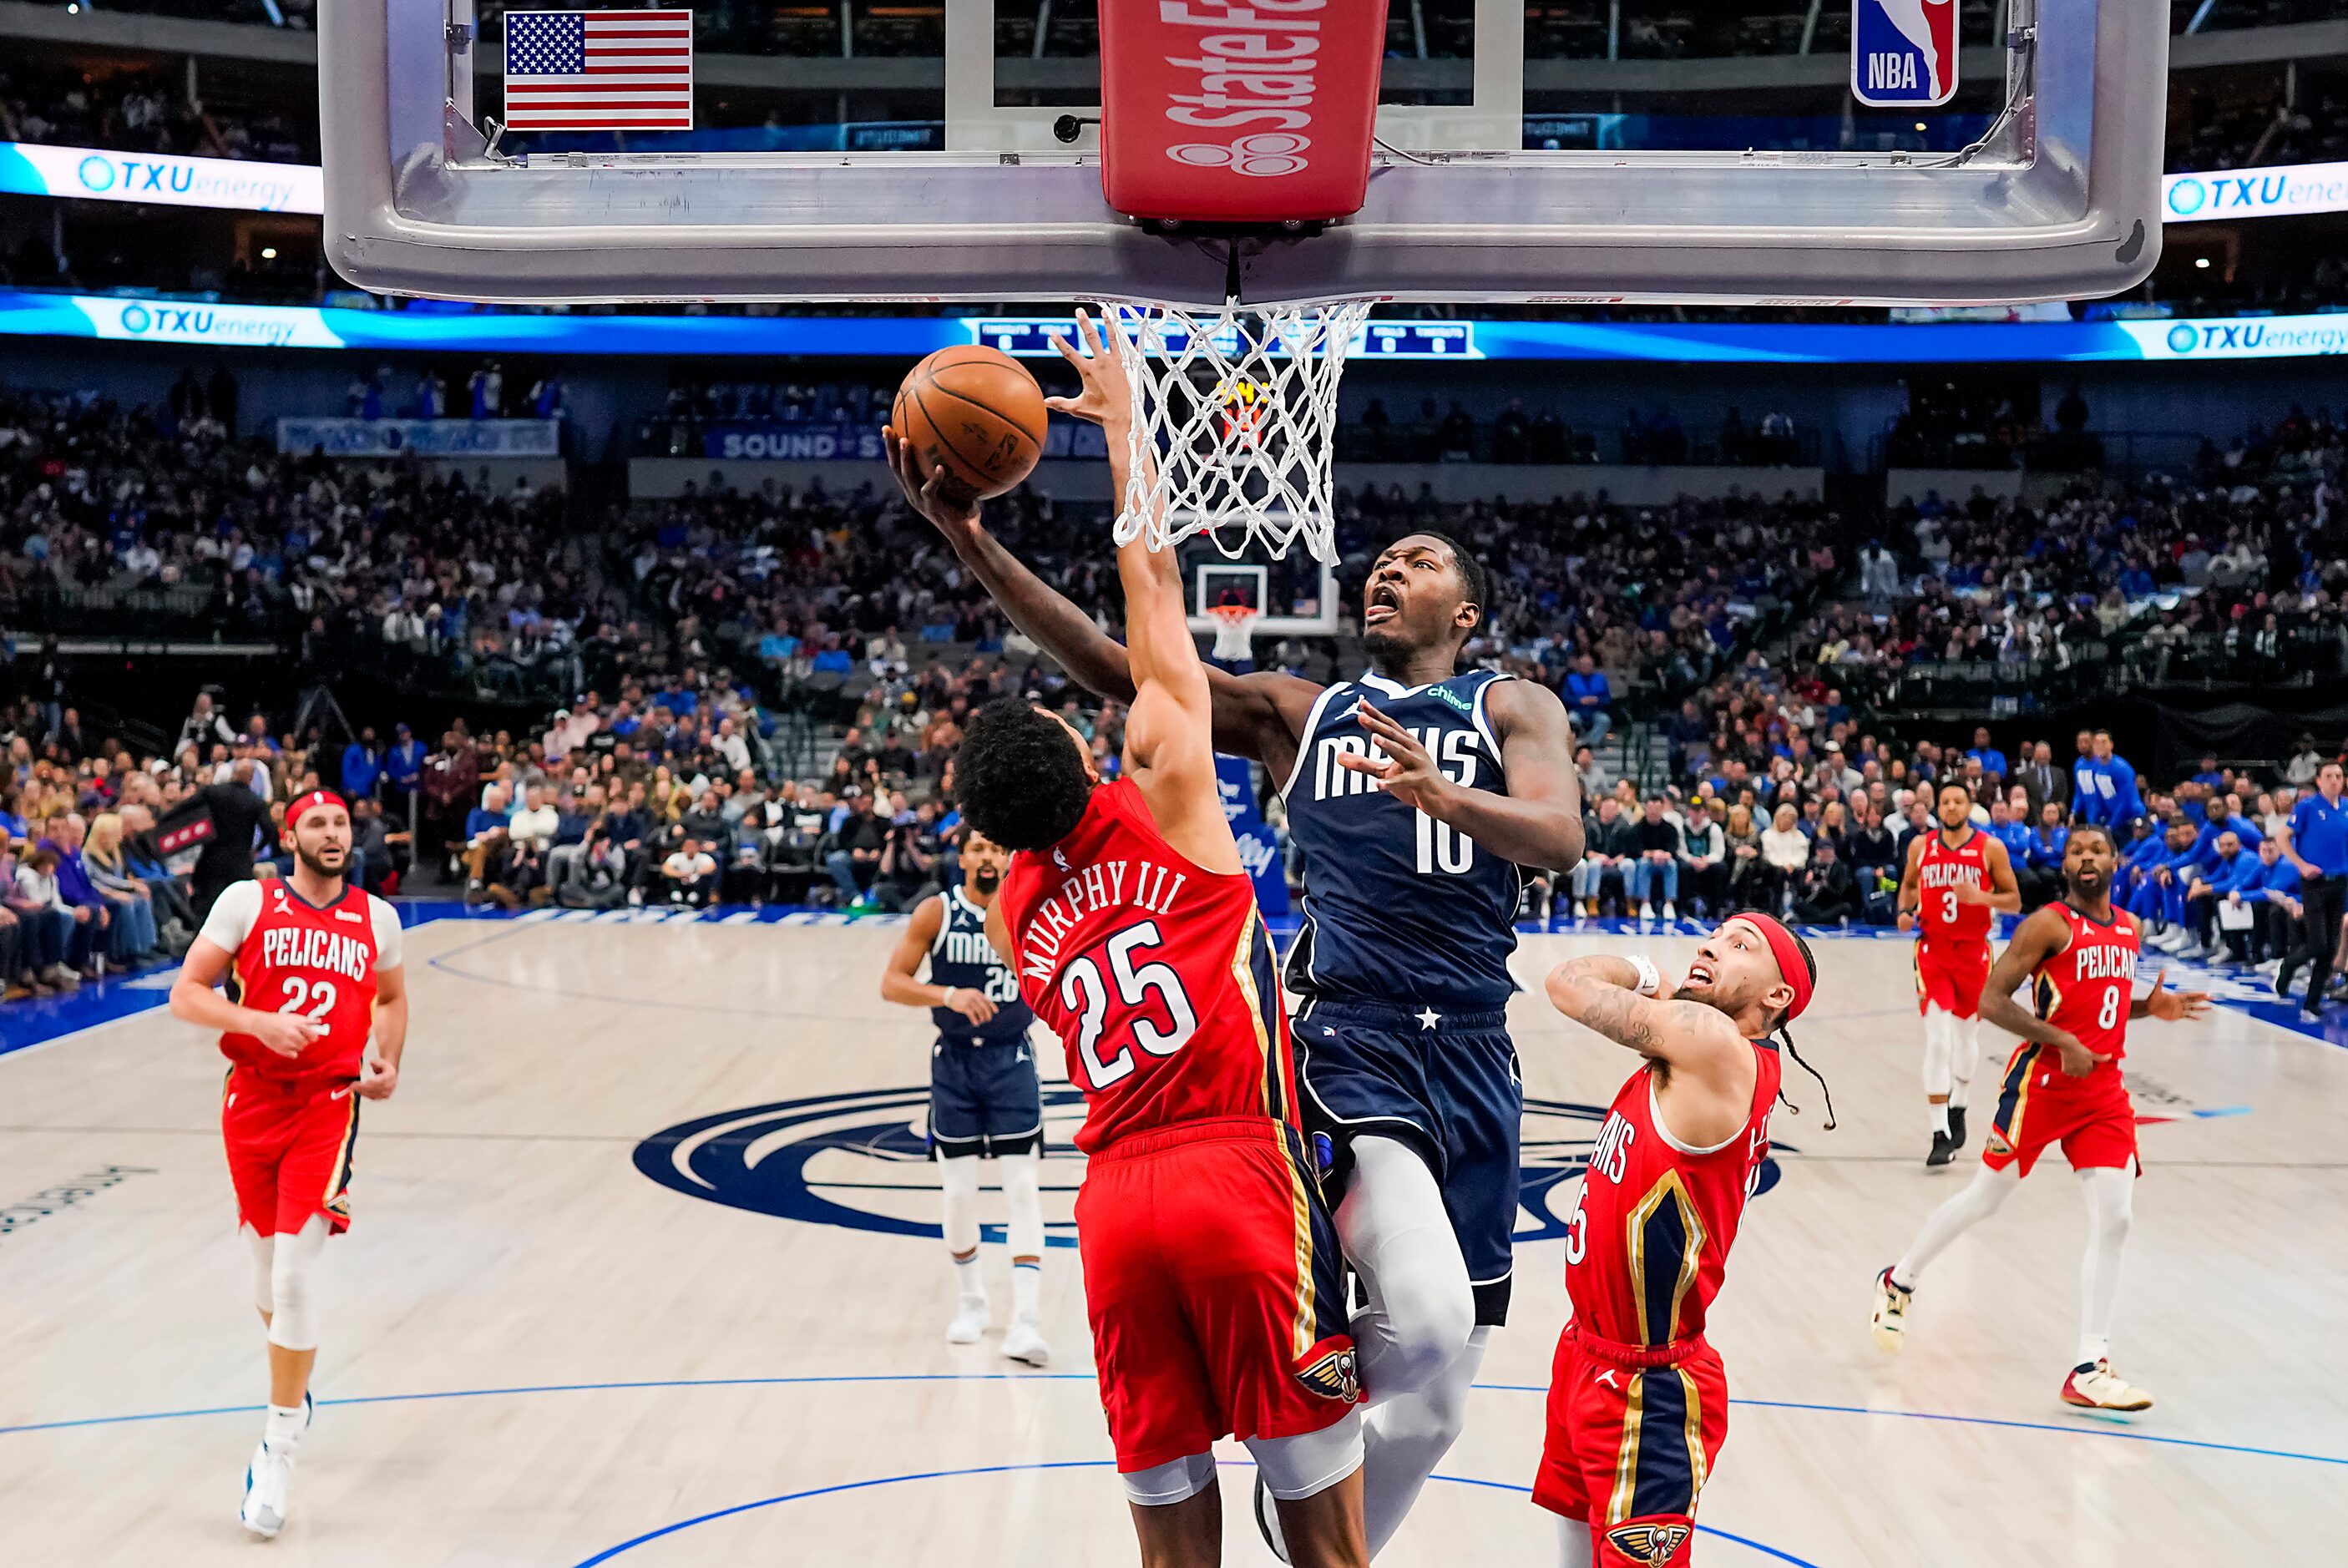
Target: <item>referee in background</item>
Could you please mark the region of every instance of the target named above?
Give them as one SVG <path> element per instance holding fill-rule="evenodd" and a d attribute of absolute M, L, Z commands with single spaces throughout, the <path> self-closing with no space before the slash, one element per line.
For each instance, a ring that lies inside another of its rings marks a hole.
<path fill-rule="evenodd" d="M 2343 923 L 2343 902 L 2348 900 L 2348 802 L 2343 802 L 2343 768 L 2339 760 L 2327 760 L 2319 768 L 2313 792 L 2301 797 L 2281 838 L 2282 850 L 2302 878 L 2303 944 L 2287 955 L 2275 981 L 2277 995 L 2287 997 L 2292 977 L 2302 960 L 2310 964 L 2311 975 L 2302 1010 L 2310 1017 L 2321 1016 Z"/>

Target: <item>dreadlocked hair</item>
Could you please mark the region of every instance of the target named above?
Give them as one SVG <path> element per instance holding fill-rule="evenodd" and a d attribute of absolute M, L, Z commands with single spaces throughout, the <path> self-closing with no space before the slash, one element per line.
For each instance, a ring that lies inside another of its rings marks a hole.
<path fill-rule="evenodd" d="M 1818 1083 L 1826 1102 L 1826 1119 L 1823 1130 L 1834 1130 L 1838 1123 L 1832 1106 L 1830 1088 L 1824 1077 L 1800 1056 L 1794 1045 L 1787 1025 L 1787 1014 L 1780 1012 L 1771 1031 L 1787 1055 Z M 1800 935 L 1788 930 L 1805 965 L 1811 987 L 1815 991 L 1818 968 L 1813 950 Z M 1782 1080 L 1776 1099 L 1795 1114 L 1800 1114 L 1799 1108 L 1783 1092 Z"/>

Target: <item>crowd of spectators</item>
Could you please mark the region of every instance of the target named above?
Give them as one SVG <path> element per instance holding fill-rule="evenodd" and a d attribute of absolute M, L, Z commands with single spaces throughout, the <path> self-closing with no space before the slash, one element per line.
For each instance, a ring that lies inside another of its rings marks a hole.
<path fill-rule="evenodd" d="M 182 74 L 166 64 L 126 65 L 100 72 L 23 59 L 0 67 L 0 133 L 5 139 L 38 144 L 96 147 L 126 151 L 314 164 L 319 160 L 314 109 L 290 116 L 274 112 L 232 113 L 188 99 Z"/>
<path fill-rule="evenodd" d="M 2063 895 L 2062 862 L 2070 830 L 2082 822 L 2108 829 L 2121 857 L 2114 900 L 2138 918 L 2150 949 L 2267 978 L 2286 995 L 2299 968 L 2312 967 L 2309 1007 L 2325 999 L 2341 934 L 2337 902 L 2312 912 L 2302 883 L 2325 878 L 2335 889 L 2348 866 L 2348 830 L 2340 828 L 2340 754 L 2302 735 L 2289 757 L 2264 767 L 2222 766 L 2213 755 L 2166 789 L 2153 789 L 2116 750 L 2109 732 L 2081 730 L 2062 757 L 2049 739 L 2024 740 L 2009 757 L 1984 726 L 1972 728 L 1971 744 L 1897 743 L 1866 727 L 1814 668 L 1778 672 L 1756 655 L 1722 688 L 1729 727 L 1714 738 L 1699 700 L 1688 700 L 1673 733 L 1673 783 L 1645 789 L 1584 766 L 1586 856 L 1567 877 L 1536 876 L 1526 893 L 1532 917 L 1718 918 L 1735 908 L 1760 907 L 1808 925 L 1909 927 L 1917 902 L 1902 878 L 1916 835 L 1940 830 L 1943 790 L 1959 784 L 1967 823 L 2003 844 L 2025 912 Z"/>
<path fill-rule="evenodd" d="M 499 490 L 456 469 L 441 474 L 416 462 L 350 463 L 279 452 L 269 439 L 232 438 L 238 390 L 225 372 L 201 381 L 191 372 L 160 406 L 123 407 L 96 396 L 0 393 L 0 603 L 20 626 L 75 612 L 105 619 L 139 613 L 157 630 L 172 617 L 214 632 L 297 644 L 310 676 L 360 664 L 399 676 L 425 673 L 515 697 L 578 690 L 587 663 L 621 638 L 621 601 L 603 587 L 602 562 L 592 537 L 568 528 L 560 490 Z"/>

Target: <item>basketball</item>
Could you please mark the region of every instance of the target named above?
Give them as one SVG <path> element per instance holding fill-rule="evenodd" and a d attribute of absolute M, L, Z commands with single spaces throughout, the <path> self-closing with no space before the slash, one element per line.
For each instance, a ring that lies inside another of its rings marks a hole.
<path fill-rule="evenodd" d="M 901 384 L 892 407 L 891 422 L 901 438 L 910 443 L 924 473 L 942 467 L 951 484 L 981 500 L 1004 494 L 1028 477 L 1040 457 L 1048 420 L 1041 389 L 1029 371 L 1008 355 L 994 348 L 973 346 L 941 349 L 918 363 Z"/>

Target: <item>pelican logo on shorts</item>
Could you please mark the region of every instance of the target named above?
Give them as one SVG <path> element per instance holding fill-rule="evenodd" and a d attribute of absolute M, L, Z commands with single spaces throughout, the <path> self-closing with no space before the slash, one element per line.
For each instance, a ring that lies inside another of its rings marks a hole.
<path fill-rule="evenodd" d="M 1328 1346 L 1315 1346 L 1305 1362 L 1297 1368 L 1294 1375 L 1308 1390 L 1323 1398 L 1350 1404 L 1357 1400 L 1361 1393 L 1355 1350 L 1350 1342 Z"/>
<path fill-rule="evenodd" d="M 1993 1127 L 1988 1135 L 1986 1144 L 1987 1151 L 2003 1156 L 2013 1153 L 2013 1148 L 2002 1133 Z"/>
<path fill-rule="evenodd" d="M 1670 1563 L 1692 1534 L 1692 1526 L 1686 1523 L 1627 1523 L 1606 1532 L 1606 1540 L 1623 1556 L 1632 1562 L 1650 1564 Z"/>
<path fill-rule="evenodd" d="M 778 1218 L 888 1235 L 940 1239 L 939 1194 L 926 1143 L 927 1087 L 901 1087 L 774 1102 L 696 1117 L 654 1134 L 634 1148 L 632 1161 L 642 1174 L 685 1196 Z M 1559 1189 L 1583 1172 L 1606 1107 L 1529 1097 L 1524 1102 L 1519 1165 L 1519 1210 L 1512 1241 L 1519 1245 L 1564 1239 L 1570 1210 L 1559 1214 L 1553 1202 Z M 1068 1249 L 1076 1245 L 1071 1207 L 1084 1165 L 1071 1140 L 1085 1114 L 1081 1092 L 1060 1081 L 1045 1083 L 1044 1171 L 1049 1245 Z M 1791 1147 L 1778 1140 L 1757 1174 L 1755 1195 L 1771 1191 L 1784 1173 L 1776 1155 Z M 990 1243 L 1005 1239 L 1001 1225 L 988 1224 L 983 1231 Z"/>

